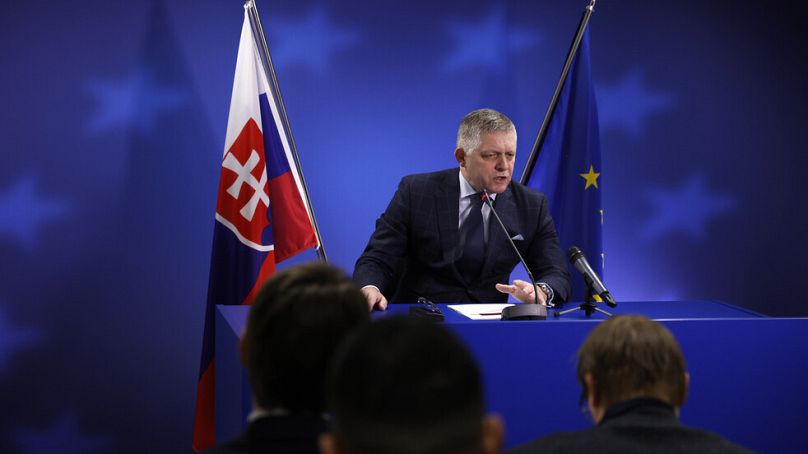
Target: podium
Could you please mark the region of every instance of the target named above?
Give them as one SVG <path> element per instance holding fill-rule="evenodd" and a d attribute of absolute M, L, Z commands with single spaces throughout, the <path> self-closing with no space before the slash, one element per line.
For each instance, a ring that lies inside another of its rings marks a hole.
<path fill-rule="evenodd" d="M 804 383 L 808 375 L 808 318 L 771 318 L 718 301 L 670 301 L 666 302 L 621 302 L 613 314 L 642 314 L 659 321 L 671 330 L 683 349 L 691 379 L 688 400 L 680 412 L 683 423 L 718 433 L 757 452 L 798 452 L 808 445 L 808 432 L 802 428 L 808 401 Z M 606 317 L 596 313 L 587 318 L 583 312 L 573 313 L 557 319 L 550 314 L 545 321 L 471 321 L 443 305 L 438 305 L 446 316 L 445 325 L 463 340 L 477 360 L 483 375 L 488 410 L 499 413 L 506 424 L 506 447 L 512 447 L 549 433 L 582 429 L 592 424 L 579 412 L 578 403 L 581 390 L 575 374 L 576 352 L 590 330 Z M 227 440 L 240 433 L 251 408 L 251 399 L 247 378 L 238 360 L 238 335 L 243 332 L 249 307 L 217 305 L 216 382 L 217 442 Z M 374 312 L 372 316 L 406 315 L 410 305 L 391 305 L 385 313 Z"/>

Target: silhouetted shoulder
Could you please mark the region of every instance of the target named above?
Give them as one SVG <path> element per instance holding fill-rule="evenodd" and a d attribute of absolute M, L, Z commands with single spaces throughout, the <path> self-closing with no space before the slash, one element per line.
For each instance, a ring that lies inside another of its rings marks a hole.
<path fill-rule="evenodd" d="M 556 433 L 524 444 L 507 451 L 508 454 L 574 453 L 595 452 L 602 454 L 670 454 L 690 452 L 717 454 L 750 454 L 750 450 L 735 444 L 713 433 L 683 426 L 673 430 L 648 430 L 635 427 L 620 426 L 608 428 L 598 427 L 577 432 L 568 432 Z"/>

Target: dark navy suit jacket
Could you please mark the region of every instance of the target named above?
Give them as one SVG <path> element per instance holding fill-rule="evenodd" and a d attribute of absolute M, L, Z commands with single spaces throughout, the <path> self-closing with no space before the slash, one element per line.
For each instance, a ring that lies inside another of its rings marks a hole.
<path fill-rule="evenodd" d="M 261 417 L 250 422 L 244 433 L 235 439 L 206 451 L 205 454 L 255 454 L 264 453 L 319 454 L 318 437 L 328 429 L 324 417 L 312 415 L 284 415 Z"/>
<path fill-rule="evenodd" d="M 458 229 L 460 189 L 458 176 L 459 168 L 407 176 L 402 179 L 394 196 L 386 210 L 376 222 L 376 227 L 365 250 L 356 263 L 353 278 L 361 286 L 376 285 L 391 302 L 414 302 L 420 295 L 436 302 L 506 302 L 508 296 L 497 291 L 494 284 L 509 282 L 510 274 L 519 261 L 493 216 L 489 220 L 487 254 L 480 277 L 467 283 L 454 265 L 461 254 Z M 512 181 L 507 189 L 495 197 L 495 208 L 537 281 L 546 283 L 554 289 L 556 303 L 566 301 L 570 291 L 569 276 L 545 195 Z"/>
<path fill-rule="evenodd" d="M 732 443 L 716 434 L 695 428 L 687 427 L 680 422 L 672 407 L 658 400 L 640 398 L 616 404 L 608 408 L 604 417 L 598 426 L 577 432 L 566 432 L 553 434 L 510 450 L 507 454 L 545 454 L 586 453 L 593 452 L 607 454 L 669 454 L 692 453 L 719 454 L 750 454 L 751 451 Z"/>

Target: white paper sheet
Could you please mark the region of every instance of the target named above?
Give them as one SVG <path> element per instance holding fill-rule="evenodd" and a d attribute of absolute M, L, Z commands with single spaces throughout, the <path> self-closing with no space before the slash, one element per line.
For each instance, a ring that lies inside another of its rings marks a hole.
<path fill-rule="evenodd" d="M 473 320 L 501 320 L 501 311 L 506 307 L 512 306 L 515 304 L 460 304 L 456 305 L 448 305 L 448 307 L 466 317 Z"/>

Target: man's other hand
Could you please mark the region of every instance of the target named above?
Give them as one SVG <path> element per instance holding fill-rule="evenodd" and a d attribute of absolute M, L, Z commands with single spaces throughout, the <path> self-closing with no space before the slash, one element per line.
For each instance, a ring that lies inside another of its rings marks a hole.
<path fill-rule="evenodd" d="M 361 289 L 367 300 L 369 305 L 369 312 L 375 309 L 383 311 L 387 309 L 388 302 L 384 295 L 379 291 L 379 289 L 373 286 L 368 286 Z"/>

